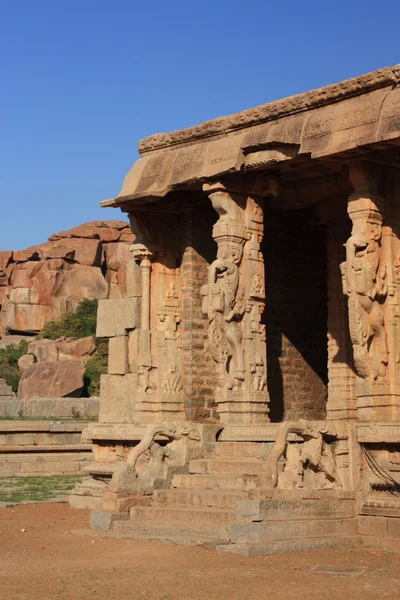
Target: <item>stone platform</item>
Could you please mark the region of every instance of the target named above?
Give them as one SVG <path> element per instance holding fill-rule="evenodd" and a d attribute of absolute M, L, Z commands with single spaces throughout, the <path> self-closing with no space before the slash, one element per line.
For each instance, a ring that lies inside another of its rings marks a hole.
<path fill-rule="evenodd" d="M 59 475 L 83 474 L 83 467 L 93 459 L 92 448 L 88 439 L 81 436 L 87 423 L 81 421 L 9 420 L 0 420 L 0 477 L 22 476 Z"/>

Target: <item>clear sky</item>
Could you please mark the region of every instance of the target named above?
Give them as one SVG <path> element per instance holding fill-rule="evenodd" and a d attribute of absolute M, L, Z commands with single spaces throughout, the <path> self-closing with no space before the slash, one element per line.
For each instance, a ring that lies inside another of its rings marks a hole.
<path fill-rule="evenodd" d="M 247 0 L 24 0 L 0 0 L 1 110 L 0 177 L 0 249 L 16 249 L 43 242 L 53 233 L 90 220 L 121 218 L 118 209 L 100 209 L 99 202 L 118 193 L 125 175 L 137 157 L 137 141 L 149 134 L 179 129 L 289 95 L 332 83 L 400 62 L 400 0 Z"/>

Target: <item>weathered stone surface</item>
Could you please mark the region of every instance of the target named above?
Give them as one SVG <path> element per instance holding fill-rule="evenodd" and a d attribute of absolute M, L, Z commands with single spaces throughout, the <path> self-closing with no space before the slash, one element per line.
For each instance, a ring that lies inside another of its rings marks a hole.
<path fill-rule="evenodd" d="M 126 296 L 126 264 L 129 258 L 129 245 L 132 241 L 133 235 L 125 221 L 95 221 L 51 236 L 46 243 L 23 250 L 0 252 L 0 335 L 10 331 L 35 333 L 41 330 L 46 322 L 56 319 L 65 312 L 74 310 L 79 302 L 85 298 L 101 299 L 106 297 L 119 298 Z M 124 239 L 119 241 L 123 232 Z"/>
<path fill-rule="evenodd" d="M 110 338 L 109 343 L 108 372 L 110 374 L 116 374 L 123 375 L 128 372 L 128 336 L 118 336 L 116 337 Z"/>
<path fill-rule="evenodd" d="M 94 529 L 100 529 L 106 531 L 111 530 L 112 524 L 116 521 L 125 520 L 129 518 L 128 513 L 122 514 L 108 512 L 100 510 L 92 510 L 90 518 L 90 527 Z"/>
<path fill-rule="evenodd" d="M 31 354 L 27 354 L 22 356 L 18 359 L 18 366 L 22 372 L 26 371 L 35 363 L 35 359 L 33 355 Z"/>
<path fill-rule="evenodd" d="M 116 271 L 125 266 L 132 255 L 128 244 L 124 244 L 113 242 L 105 245 L 104 249 L 107 267 L 109 269 Z"/>
<path fill-rule="evenodd" d="M 32 340 L 32 336 L 26 335 L 5 335 L 0 338 L 0 349 L 3 348 L 7 347 L 9 345 L 18 345 L 21 341 L 25 341 L 29 342 Z"/>
<path fill-rule="evenodd" d="M 124 376 L 118 375 L 101 375 L 101 395 L 106 401 L 101 401 L 101 409 L 99 417 L 99 422 L 104 423 L 130 423 L 134 422 L 134 418 L 132 400 L 134 394 L 137 387 L 137 376 L 133 374 L 128 374 Z M 114 400 L 111 402 L 107 401 L 110 397 Z"/>
<path fill-rule="evenodd" d="M 6 250 L 2 251 L 0 251 L 0 274 L 5 273 L 6 269 L 7 265 L 8 266 L 12 259 L 13 254 L 12 251 Z"/>
<path fill-rule="evenodd" d="M 33 259 L 37 260 L 40 256 L 38 247 L 34 246 L 25 250 L 18 250 L 14 251 L 13 256 L 14 261 L 17 262 L 25 262 Z"/>
<path fill-rule="evenodd" d="M 134 329 L 138 326 L 140 317 L 138 298 L 124 298 L 122 299 L 113 299 L 101 300 L 99 303 L 98 312 L 97 329 L 96 333 L 97 337 L 113 337 L 126 335 L 126 331 L 130 329 Z"/>
<path fill-rule="evenodd" d="M 4 379 L 0 379 L 0 398 L 4 398 L 8 399 L 9 398 L 13 398 L 15 395 L 13 391 L 12 390 L 11 386 L 7 385 L 7 384 Z"/>
<path fill-rule="evenodd" d="M 55 258 L 64 258 L 78 263 L 82 265 L 95 266 L 101 266 L 101 253 L 102 247 L 100 241 L 96 240 L 71 237 L 67 239 L 63 239 L 53 242 L 48 248 L 44 249 L 43 253 L 46 259 Z"/>
<path fill-rule="evenodd" d="M 51 362 L 42 362 L 36 363 L 24 373 L 20 381 L 18 394 L 20 399 L 39 398 L 47 397 L 54 398 L 68 396 L 79 396 L 82 392 L 84 385 L 83 377 L 85 368 L 82 361 L 77 359 Z"/>
<path fill-rule="evenodd" d="M 84 298 L 93 298 L 100 299 L 107 298 L 108 294 L 108 285 L 104 278 L 100 268 L 77 264 L 71 266 L 66 273 L 64 280 L 58 291 L 63 296 L 71 299 L 77 302 Z"/>
<path fill-rule="evenodd" d="M 71 397 L 58 398 L 17 399 L 13 393 L 9 396 L 2 396 L 0 391 L 0 417 L 5 418 L 13 418 L 17 417 L 32 418 L 36 419 L 41 418 L 45 419 L 54 418 L 66 418 L 97 419 L 99 412 L 99 398 L 94 397 L 88 398 L 69 398 Z M 22 421 L 17 423 L 22 424 L 26 431 L 27 425 Z"/>
<path fill-rule="evenodd" d="M 29 344 L 29 349 L 37 358 L 38 362 L 45 361 L 50 361 L 67 360 L 75 358 L 86 360 L 90 358 L 96 351 L 93 336 L 88 336 L 83 338 L 70 338 L 64 337 L 57 340 L 40 339 L 34 341 Z"/>

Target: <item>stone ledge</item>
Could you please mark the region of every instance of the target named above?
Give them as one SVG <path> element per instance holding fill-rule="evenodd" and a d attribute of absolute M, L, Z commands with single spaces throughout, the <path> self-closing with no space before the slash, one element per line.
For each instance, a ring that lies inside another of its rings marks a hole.
<path fill-rule="evenodd" d="M 358 423 L 356 427 L 357 429 L 357 441 L 360 443 L 380 443 L 384 442 L 395 443 L 400 443 L 400 422 L 371 422 L 369 423 Z"/>
<path fill-rule="evenodd" d="M 397 85 L 400 80 L 400 65 L 383 68 L 354 78 L 268 103 L 227 116 L 217 118 L 189 128 L 168 133 L 156 134 L 139 141 L 139 152 L 142 154 L 166 147 L 187 143 L 247 127 L 303 111 L 313 109 L 331 104 L 335 102 L 370 92 L 377 89 Z"/>
<path fill-rule="evenodd" d="M 92 448 L 91 444 L 51 444 L 43 445 L 37 444 L 39 445 L 0 445 L 0 454 L 16 453 L 49 452 L 79 452 L 86 451 L 91 452 Z"/>
<path fill-rule="evenodd" d="M 0 399 L 0 417 L 19 418 L 17 417 L 46 418 L 98 418 L 99 412 L 99 398 L 95 397 L 87 398 L 79 398 L 65 397 L 63 398 L 16 399 Z"/>
<path fill-rule="evenodd" d="M 0 420 L 0 433 L 8 432 L 47 432 L 54 433 L 77 432 L 82 432 L 88 423 L 77 421 L 58 421 L 24 420 Z"/>

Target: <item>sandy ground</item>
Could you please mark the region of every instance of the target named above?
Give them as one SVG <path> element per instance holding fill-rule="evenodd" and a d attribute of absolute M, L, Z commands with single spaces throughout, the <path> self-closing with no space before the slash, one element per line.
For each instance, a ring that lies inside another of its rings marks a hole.
<path fill-rule="evenodd" d="M 70 509 L 64 504 L 45 504 L 25 505 L 0 509 L 0 600 L 168 600 L 172 599 L 187 600 L 295 600 L 304 599 L 366 600 L 379 599 L 400 600 L 400 558 L 399 554 L 370 550 L 327 550 L 252 558 L 219 553 L 214 550 L 195 547 L 182 547 L 152 542 L 77 535 L 70 530 L 88 528 L 88 511 Z M 368 566 L 361 576 L 331 575 L 310 573 L 310 569 L 317 564 L 344 566 Z"/>

